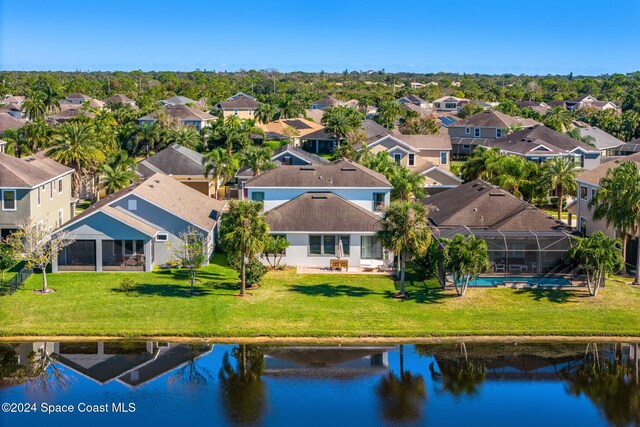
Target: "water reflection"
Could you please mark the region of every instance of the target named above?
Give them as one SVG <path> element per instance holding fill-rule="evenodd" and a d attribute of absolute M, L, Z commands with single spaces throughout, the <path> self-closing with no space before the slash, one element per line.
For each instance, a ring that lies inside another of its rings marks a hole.
<path fill-rule="evenodd" d="M 181 417 L 194 422 L 253 425 L 383 425 L 401 423 L 418 424 L 459 425 L 463 423 L 509 425 L 516 421 L 523 425 L 640 425 L 640 388 L 637 344 L 539 343 L 516 344 L 454 343 L 432 345 L 364 346 L 284 346 L 226 345 L 114 341 L 108 342 L 44 342 L 0 344 L 0 396 L 2 401 L 54 401 L 71 403 L 80 399 L 101 402 L 107 400 L 136 401 L 142 409 L 124 420 L 111 413 L 89 421 L 94 425 L 130 425 L 165 424 L 168 417 Z M 12 425 L 14 414 L 0 414 L 0 424 Z M 56 418 L 40 418 L 35 414 L 32 420 L 56 426 Z M 70 414 L 60 425 L 67 425 L 74 420 Z M 492 417 L 497 411 L 503 415 L 499 420 Z"/>

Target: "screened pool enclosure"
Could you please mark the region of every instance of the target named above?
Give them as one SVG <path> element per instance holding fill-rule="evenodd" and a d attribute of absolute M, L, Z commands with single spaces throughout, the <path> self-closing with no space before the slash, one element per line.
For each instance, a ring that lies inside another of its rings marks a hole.
<path fill-rule="evenodd" d="M 498 277 L 516 276 L 537 277 L 569 276 L 573 274 L 573 264 L 567 259 L 566 254 L 572 245 L 571 234 L 562 230 L 540 231 L 509 231 L 487 230 L 472 230 L 466 227 L 459 227 L 454 229 L 440 230 L 434 230 L 434 236 L 439 239 L 445 238 L 451 239 L 458 234 L 465 236 L 472 235 L 487 242 L 490 265 L 489 271 L 486 275 Z"/>

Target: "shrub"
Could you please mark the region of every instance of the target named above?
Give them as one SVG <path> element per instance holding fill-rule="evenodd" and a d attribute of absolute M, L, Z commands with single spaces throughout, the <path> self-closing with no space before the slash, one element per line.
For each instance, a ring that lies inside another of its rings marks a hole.
<path fill-rule="evenodd" d="M 121 291 L 125 293 L 127 293 L 130 291 L 134 290 L 136 283 L 133 279 L 129 278 L 125 278 L 120 281 L 120 282 L 119 286 Z"/>
<path fill-rule="evenodd" d="M 246 282 L 248 286 L 255 285 L 259 285 L 269 268 L 257 259 L 255 258 L 246 263 Z M 235 270 L 239 273 L 241 273 L 241 265 L 240 260 L 236 259 L 233 257 L 229 257 L 229 265 Z"/>

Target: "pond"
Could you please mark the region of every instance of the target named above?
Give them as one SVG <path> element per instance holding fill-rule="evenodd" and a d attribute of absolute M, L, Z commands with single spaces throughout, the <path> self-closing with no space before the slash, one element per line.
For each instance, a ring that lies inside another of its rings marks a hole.
<path fill-rule="evenodd" d="M 40 342 L 0 344 L 0 401 L 3 405 L 0 420 L 1 426 L 61 426 L 84 425 L 96 426 L 195 425 L 341 426 L 412 425 L 569 426 L 640 425 L 640 397 L 637 344 L 567 343 L 449 343 L 421 345 L 309 346 L 236 345 L 106 341 L 102 342 Z"/>

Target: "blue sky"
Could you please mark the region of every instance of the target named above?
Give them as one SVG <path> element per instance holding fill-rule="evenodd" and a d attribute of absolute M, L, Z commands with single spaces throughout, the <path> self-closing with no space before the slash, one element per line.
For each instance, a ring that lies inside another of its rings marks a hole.
<path fill-rule="evenodd" d="M 509 0 L 440 1 L 426 0 L 226 0 L 58 0 L 0 0 L 0 70 L 192 70 L 196 69 L 223 70 L 276 68 L 282 71 L 329 71 L 382 69 L 389 71 L 542 74 L 599 74 L 640 70 L 640 0 L 634 0 Z"/>

